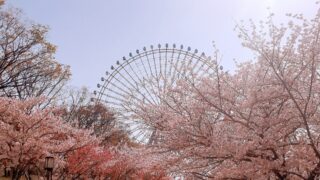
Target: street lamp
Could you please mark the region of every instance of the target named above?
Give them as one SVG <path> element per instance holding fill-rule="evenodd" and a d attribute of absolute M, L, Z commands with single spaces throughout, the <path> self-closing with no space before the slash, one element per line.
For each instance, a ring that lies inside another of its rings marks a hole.
<path fill-rule="evenodd" d="M 54 165 L 54 157 L 50 156 L 49 156 L 45 158 L 45 165 L 44 167 L 47 171 L 47 175 L 46 173 L 47 180 L 52 180 L 52 173 Z"/>

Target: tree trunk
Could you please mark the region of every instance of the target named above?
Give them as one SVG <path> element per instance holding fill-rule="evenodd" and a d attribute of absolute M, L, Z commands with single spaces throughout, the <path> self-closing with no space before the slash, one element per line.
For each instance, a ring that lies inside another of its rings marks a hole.
<path fill-rule="evenodd" d="M 320 162 L 318 162 L 317 166 L 312 170 L 308 178 L 308 180 L 315 180 L 316 178 L 320 173 Z"/>

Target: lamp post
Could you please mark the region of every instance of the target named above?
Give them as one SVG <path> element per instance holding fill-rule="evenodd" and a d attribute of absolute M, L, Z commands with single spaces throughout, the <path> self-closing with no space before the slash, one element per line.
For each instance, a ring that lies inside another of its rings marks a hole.
<path fill-rule="evenodd" d="M 48 180 L 52 180 L 52 173 L 54 165 L 54 157 L 50 156 L 49 156 L 45 158 L 45 167 L 44 167 L 47 172 L 46 173 L 46 179 Z"/>

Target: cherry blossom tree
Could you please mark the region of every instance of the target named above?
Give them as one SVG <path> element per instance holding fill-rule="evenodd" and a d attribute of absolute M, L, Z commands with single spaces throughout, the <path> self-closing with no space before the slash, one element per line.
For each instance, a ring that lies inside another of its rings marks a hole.
<path fill-rule="evenodd" d="M 320 84 L 320 47 L 319 39 L 320 27 L 320 10 L 314 19 L 309 20 L 300 15 L 288 15 L 291 21 L 286 25 L 273 23 L 272 13 L 265 22 L 261 22 L 258 26 L 251 22 L 248 29 L 246 25 L 238 25 L 237 30 L 244 46 L 252 50 L 257 55 L 256 60 L 239 64 L 236 71 L 231 74 L 224 71 L 217 62 L 219 61 L 219 52 L 215 52 L 213 61 L 215 72 L 205 77 L 200 78 L 190 75 L 164 91 L 164 95 L 159 96 L 162 102 L 158 105 L 144 104 L 135 111 L 136 115 L 157 132 L 153 146 L 160 155 L 166 154 L 161 160 L 168 168 L 168 172 L 180 174 L 187 178 L 247 179 L 315 179 L 320 177 L 320 121 L 319 100 Z"/>
<path fill-rule="evenodd" d="M 56 101 L 61 90 L 71 75 L 69 67 L 57 62 L 54 56 L 57 47 L 51 43 L 47 41 L 48 27 L 40 24 L 32 23 L 21 16 L 22 13 L 17 9 L 6 9 L 0 8 L 0 23 L 1 21 L 0 31 L 0 97 L 12 97 L 21 99 L 25 99 L 29 97 L 46 96 L 47 98 L 45 104 L 46 105 Z"/>
<path fill-rule="evenodd" d="M 112 158 L 107 165 L 105 171 L 105 177 L 113 179 L 137 179 L 141 180 L 145 179 L 156 180 L 161 180 L 172 179 L 168 175 L 165 168 L 160 161 L 162 157 L 158 154 L 154 154 L 150 149 L 143 146 L 144 145 L 140 145 L 135 147 L 123 146 L 122 149 L 113 152 Z"/>
<path fill-rule="evenodd" d="M 65 165 L 65 157 L 68 153 L 93 143 L 97 143 L 99 141 L 93 136 L 92 136 L 90 131 L 77 129 L 63 122 L 59 117 L 54 115 L 54 109 L 50 108 L 44 109 L 39 108 L 40 104 L 43 100 L 38 98 L 23 101 L 7 98 L 0 98 L 0 160 L 1 166 L 10 167 L 14 169 L 14 179 L 17 179 L 21 176 L 28 173 L 28 171 L 35 170 L 39 173 L 42 171 L 44 158 L 49 155 L 55 157 L 55 169 L 58 173 Z"/>
<path fill-rule="evenodd" d="M 100 146 L 94 144 L 90 144 L 90 145 L 85 146 L 78 149 L 72 152 L 68 155 L 67 161 L 68 173 L 67 172 L 68 177 L 73 179 L 86 178 L 97 178 L 104 177 L 106 173 L 105 172 L 107 168 L 108 163 L 111 159 L 111 154 L 109 150 Z"/>
<path fill-rule="evenodd" d="M 166 177 L 165 171 L 157 161 L 159 156 L 152 155 L 149 150 L 137 145 L 135 147 L 129 143 L 130 146 L 122 146 L 121 150 L 111 142 L 107 144 L 103 143 L 101 139 L 96 137 L 91 130 L 83 129 L 78 129 L 63 121 L 56 111 L 61 109 L 49 108 L 42 109 L 41 104 L 44 98 L 35 98 L 27 100 L 20 100 L 8 98 L 0 98 L 0 168 L 10 167 L 13 171 L 13 179 L 18 179 L 22 176 L 28 176 L 32 174 L 44 175 L 44 160 L 46 156 L 53 156 L 55 160 L 54 175 L 57 179 L 65 178 L 69 179 L 94 178 L 127 178 L 131 177 L 137 179 L 162 179 Z"/>

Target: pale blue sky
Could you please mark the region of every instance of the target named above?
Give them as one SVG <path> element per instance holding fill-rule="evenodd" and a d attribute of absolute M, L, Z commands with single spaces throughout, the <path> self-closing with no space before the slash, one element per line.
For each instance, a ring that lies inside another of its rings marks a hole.
<path fill-rule="evenodd" d="M 304 14 L 308 17 L 312 17 L 316 13 L 317 7 L 313 0 L 89 0 L 7 0 L 6 5 L 21 8 L 28 18 L 36 22 L 50 26 L 49 40 L 58 46 L 56 57 L 60 63 L 71 65 L 73 77 L 70 84 L 77 87 L 86 86 L 93 90 L 106 70 L 118 60 L 132 52 L 145 46 L 168 43 L 183 44 L 195 48 L 208 54 L 212 53 L 212 41 L 215 41 L 223 56 L 222 64 L 228 69 L 234 69 L 233 58 L 240 60 L 250 59 L 251 55 L 248 50 L 242 48 L 236 34 L 233 29 L 237 22 L 251 18 L 255 20 L 264 20 L 268 13 L 267 7 L 271 8 L 279 21 L 284 21 L 284 14 L 290 12 Z"/>

